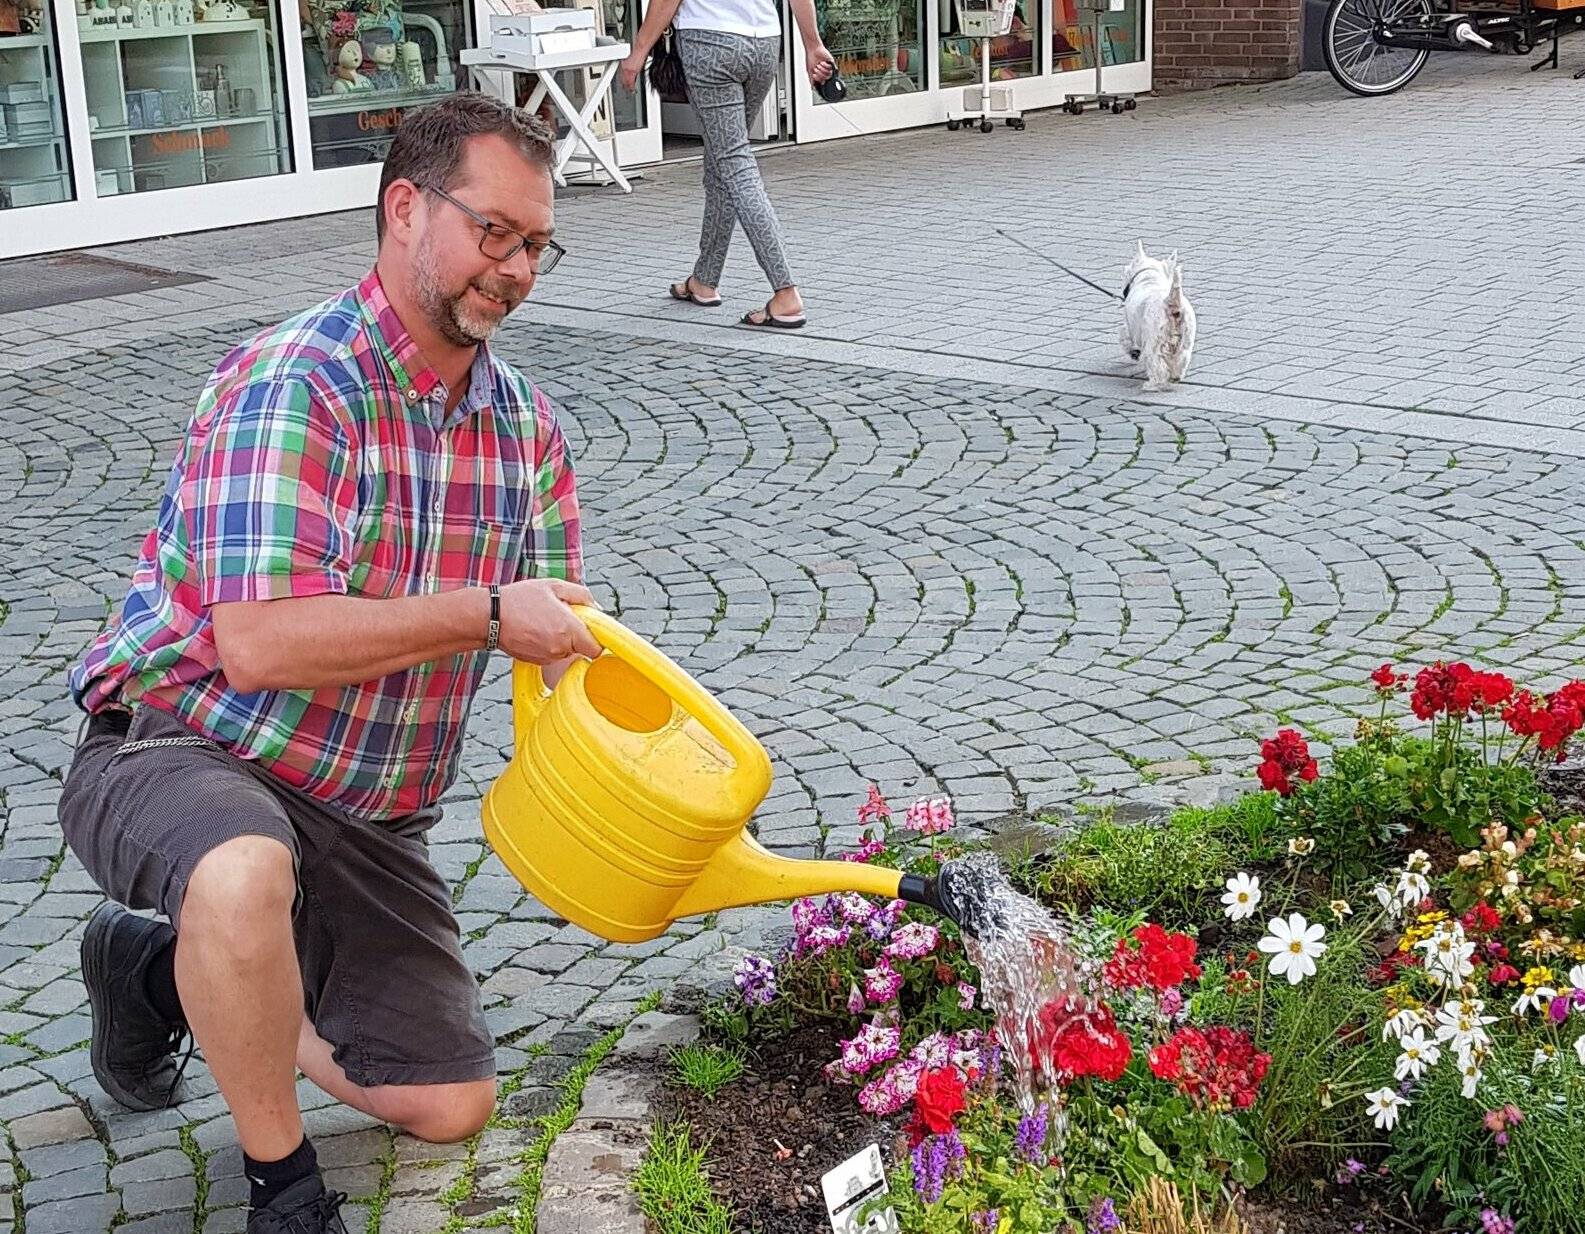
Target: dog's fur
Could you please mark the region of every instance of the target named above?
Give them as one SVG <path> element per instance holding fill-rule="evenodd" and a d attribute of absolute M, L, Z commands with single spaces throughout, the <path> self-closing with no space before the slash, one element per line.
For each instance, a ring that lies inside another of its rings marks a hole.
<path fill-rule="evenodd" d="M 1176 251 L 1163 260 L 1148 256 L 1141 241 L 1124 274 L 1125 293 L 1120 343 L 1127 357 L 1143 366 L 1146 391 L 1161 391 L 1184 378 L 1189 366 L 1196 335 L 1196 314 L 1182 286 L 1182 267 Z"/>

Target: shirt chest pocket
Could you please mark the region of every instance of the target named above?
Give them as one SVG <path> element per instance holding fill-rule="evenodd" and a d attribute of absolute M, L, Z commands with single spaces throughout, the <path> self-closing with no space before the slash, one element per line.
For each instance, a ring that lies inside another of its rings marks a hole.
<path fill-rule="evenodd" d="M 370 536 L 349 576 L 350 593 L 371 598 L 390 598 L 511 582 L 518 577 L 524 546 L 525 528 L 487 519 L 444 518 L 421 529 L 386 515 Z"/>

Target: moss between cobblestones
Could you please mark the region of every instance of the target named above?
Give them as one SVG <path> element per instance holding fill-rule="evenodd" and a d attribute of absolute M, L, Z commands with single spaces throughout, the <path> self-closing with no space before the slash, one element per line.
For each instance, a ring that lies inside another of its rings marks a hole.
<path fill-rule="evenodd" d="M 579 1061 L 562 1080 L 562 1101 L 550 1115 L 521 1120 L 498 1115 L 491 1118 L 490 1127 L 539 1128 L 539 1134 L 517 1159 L 522 1169 L 513 1183 L 518 1199 L 512 1207 L 473 1221 L 476 1226 L 487 1228 L 509 1227 L 514 1234 L 534 1234 L 544 1166 L 556 1138 L 574 1121 L 581 1106 L 582 1093 L 589 1077 L 620 1041 L 632 1019 L 657 1008 L 661 1000 L 660 993 L 655 993 L 640 1001 L 631 1019 L 607 1033 L 584 1051 Z M 527 1068 L 526 1064 L 507 1079 L 500 1092 L 503 1100 L 521 1087 Z M 442 1234 L 453 1234 L 454 1227 L 448 1222 Z M 378 1234 L 372 1226 L 369 1234 Z"/>
<path fill-rule="evenodd" d="M 178 1128 L 179 1146 L 192 1164 L 195 1181 L 195 1197 L 193 1203 L 193 1234 L 202 1234 L 209 1214 L 208 1197 L 210 1186 L 207 1167 L 210 1154 L 197 1143 L 192 1124 L 185 1124 Z"/>
<path fill-rule="evenodd" d="M 381 1169 L 381 1178 L 375 1194 L 368 1200 L 366 1234 L 378 1234 L 385 1209 L 390 1199 L 396 1168 L 396 1135 L 387 1128 L 387 1147 L 379 1162 Z"/>

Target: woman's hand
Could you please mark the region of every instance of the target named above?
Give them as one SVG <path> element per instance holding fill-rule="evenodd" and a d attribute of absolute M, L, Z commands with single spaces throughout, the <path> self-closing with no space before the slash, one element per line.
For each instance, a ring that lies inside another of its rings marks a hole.
<path fill-rule="evenodd" d="M 818 42 L 806 49 L 807 69 L 811 83 L 817 86 L 829 79 L 836 73 L 836 63 L 832 55 L 822 42 Z"/>
<path fill-rule="evenodd" d="M 622 61 L 618 74 L 619 80 L 624 88 L 630 92 L 636 91 L 638 79 L 644 67 L 647 57 L 647 53 L 642 53 L 636 48 Z"/>

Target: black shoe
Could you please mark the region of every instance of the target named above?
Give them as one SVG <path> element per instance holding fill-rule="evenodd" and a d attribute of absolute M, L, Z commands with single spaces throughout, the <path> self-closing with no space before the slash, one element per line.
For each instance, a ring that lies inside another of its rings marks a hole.
<path fill-rule="evenodd" d="M 155 1006 L 146 991 L 146 975 L 150 960 L 173 941 L 176 935 L 168 924 L 138 917 L 116 904 L 106 902 L 90 918 L 81 943 L 82 976 L 89 998 L 92 1016 L 91 1062 L 94 1074 L 105 1092 L 125 1107 L 142 1112 L 178 1104 L 184 1096 L 180 1079 L 193 1050 L 178 1064 L 175 1054 L 189 1034 L 186 1023 L 169 1021 Z"/>
<path fill-rule="evenodd" d="M 250 1211 L 244 1234 L 349 1234 L 339 1212 L 348 1197 L 343 1193 L 326 1190 L 321 1176 L 317 1172 L 289 1186 L 265 1207 Z"/>

